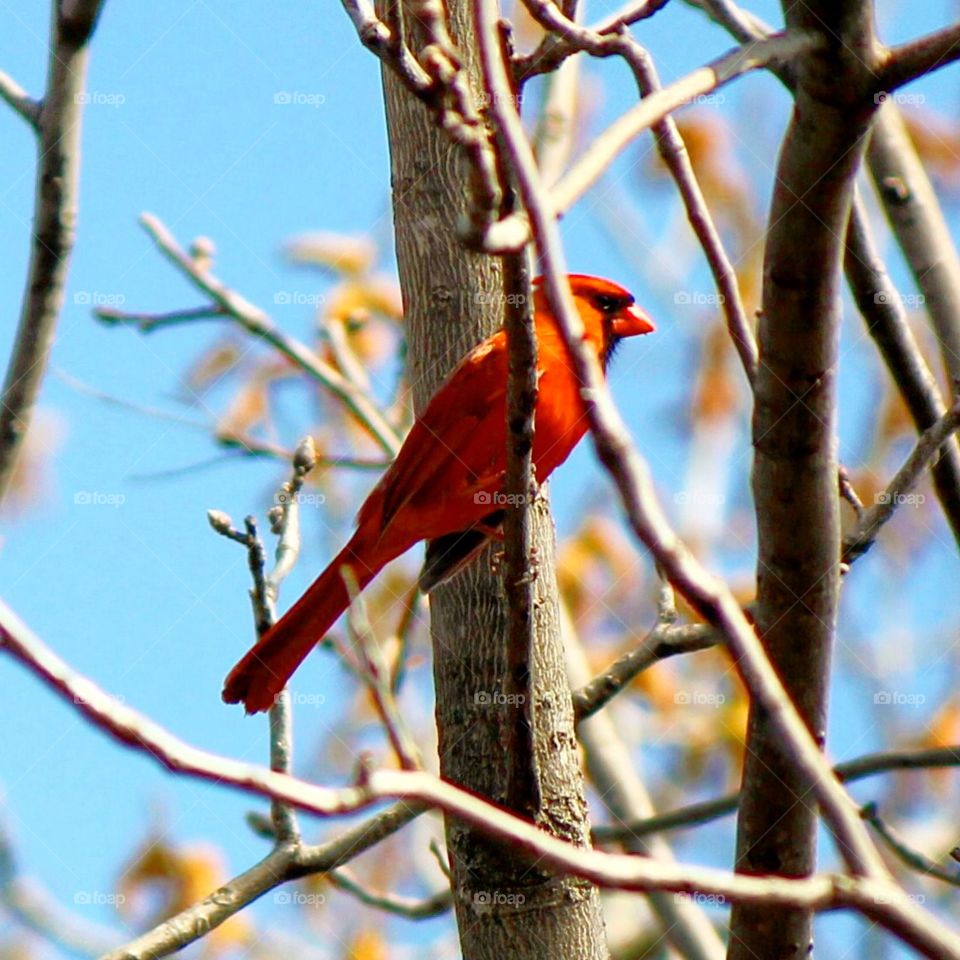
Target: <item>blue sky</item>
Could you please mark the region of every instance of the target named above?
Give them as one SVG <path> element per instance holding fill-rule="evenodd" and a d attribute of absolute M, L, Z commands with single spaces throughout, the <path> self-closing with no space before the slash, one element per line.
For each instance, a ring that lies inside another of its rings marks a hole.
<path fill-rule="evenodd" d="M 219 704 L 221 677 L 252 637 L 243 551 L 210 533 L 204 512 L 216 506 L 236 517 L 265 510 L 279 470 L 269 462 L 233 462 L 165 479 L 142 477 L 206 459 L 215 452 L 205 433 L 106 404 L 72 386 L 70 377 L 112 396 L 177 413 L 178 376 L 217 331 L 191 326 L 147 337 L 98 325 L 91 317 L 91 302 L 158 311 L 198 304 L 198 297 L 158 256 L 136 219 L 144 209 L 160 216 L 183 244 L 203 234 L 217 242 L 217 273 L 299 337 L 309 336 L 311 317 L 303 306 L 276 304 L 277 291 L 314 292 L 313 277 L 284 263 L 279 248 L 292 235 L 315 229 L 374 235 L 391 265 L 387 154 L 377 64 L 360 46 L 338 3 L 222 4 L 183 0 L 157 5 L 108 2 L 93 48 L 84 132 L 80 227 L 66 301 L 37 423 L 53 446 L 51 487 L 27 517 L 4 521 L 0 557 L 3 596 L 58 653 L 104 687 L 194 744 L 249 760 L 265 758 L 266 725 Z M 224 849 L 234 870 L 249 864 L 265 847 L 242 823 L 250 801 L 205 785 L 169 778 L 143 757 L 116 748 L 10 661 L 0 658 L 0 726 L 7 732 L 0 767 L 6 813 L 23 866 L 69 904 L 78 890 L 110 890 L 118 867 L 159 803 L 175 836 L 208 840 Z M 662 491 L 676 490 L 687 466 L 683 435 L 695 317 L 677 314 L 666 291 L 649 286 L 598 227 L 589 201 L 574 209 L 564 224 L 568 261 L 576 271 L 604 273 L 629 285 L 659 320 L 658 335 L 624 347 L 611 379 Z M 34 147 L 31 133 L 9 110 L 0 109 L 0 347 L 7 357 L 22 289 L 31 212 Z M 883 570 L 859 570 L 861 607 L 938 631 L 950 628 L 958 563 L 940 519 L 919 571 L 895 598 L 880 592 Z M 679 4 L 641 29 L 666 83 L 729 47 L 727 39 Z M 48 30 L 46 4 L 0 0 L 0 66 L 35 95 L 42 89 Z M 854 458 L 871 420 L 873 395 L 860 374 L 875 369 L 848 308 L 849 366 L 843 371 L 842 443 Z M 572 529 L 578 504 L 610 501 L 610 491 L 585 444 L 553 483 L 561 530 Z M 757 139 L 773 145 L 785 121 L 785 98 L 771 79 L 757 76 L 728 91 L 724 110 L 741 119 L 762 103 L 770 112 L 757 117 Z M 940 1 L 917 5 L 882 4 L 884 38 L 900 40 L 949 21 L 955 7 Z M 673 193 L 662 188 L 636 188 L 649 238 L 655 241 L 677 210 Z M 853 706 L 842 689 L 835 709 L 836 755 L 864 743 Z M 952 71 L 918 86 L 934 108 L 956 117 L 957 74 Z M 286 589 L 288 599 L 306 585 L 333 545 L 316 534 Z M 605 119 L 632 101 L 630 84 L 607 83 L 599 109 Z M 646 140 L 616 167 L 616 178 L 636 182 L 651 144 Z M 742 163 L 755 173 L 766 205 L 768 168 L 743 150 Z M 300 717 L 303 744 L 326 717 Z M 303 674 L 321 683 L 329 667 L 308 662 Z M 694 289 L 712 290 L 704 269 L 692 268 Z M 922 681 L 932 697 L 943 689 L 942 674 Z M 635 257 L 665 256 L 638 242 Z M 90 918 L 113 921 L 108 912 L 89 907 Z M 772 3 L 755 6 L 775 23 Z M 625 76 L 604 65 L 604 78 Z M 730 496 L 746 498 L 743 482 Z"/>

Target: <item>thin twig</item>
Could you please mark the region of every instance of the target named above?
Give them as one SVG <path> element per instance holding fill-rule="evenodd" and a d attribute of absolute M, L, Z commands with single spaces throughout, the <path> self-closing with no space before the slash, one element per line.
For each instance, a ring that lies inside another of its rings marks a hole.
<path fill-rule="evenodd" d="M 862 197 L 854 198 L 848 230 L 845 269 L 849 286 L 865 323 L 908 409 L 916 427 L 922 432 L 947 411 L 936 378 L 924 359 L 908 322 L 904 299 L 894 285 L 877 250 Z M 960 540 L 960 452 L 955 444 L 949 444 L 945 456 L 935 468 L 938 494 L 955 536 Z"/>
<path fill-rule="evenodd" d="M 331 883 L 337 888 L 349 893 L 363 903 L 382 911 L 414 920 L 429 919 L 447 913 L 452 908 L 452 894 L 450 889 L 442 890 L 425 899 L 418 899 L 391 894 L 378 893 L 368 890 L 350 870 L 344 867 L 330 871 L 327 876 Z"/>
<path fill-rule="evenodd" d="M 673 656 L 708 649 L 723 642 L 723 636 L 709 624 L 694 624 L 676 625 L 669 623 L 658 623 L 638 644 L 615 661 L 600 674 L 572 695 L 576 717 L 579 722 L 599 711 L 637 676 L 655 663 Z"/>
<path fill-rule="evenodd" d="M 552 193 L 552 207 L 559 214 L 565 212 L 594 184 L 627 145 L 637 136 L 677 108 L 713 91 L 745 73 L 791 59 L 800 53 L 809 51 L 815 39 L 804 34 L 775 34 L 768 39 L 746 44 L 645 98 L 593 138 L 589 147 L 574 166 L 556 186 Z"/>
<path fill-rule="evenodd" d="M 280 330 L 266 313 L 229 288 L 206 267 L 182 249 L 169 231 L 157 217 L 145 212 L 141 217 L 141 223 L 161 252 L 196 287 L 210 298 L 225 318 L 235 322 L 248 333 L 268 343 L 343 402 L 389 456 L 395 456 L 400 442 L 396 432 L 366 395 L 331 365 L 325 362 L 306 346 Z"/>
<path fill-rule="evenodd" d="M 430 94 L 434 86 L 434 82 L 403 42 L 399 26 L 393 31 L 377 16 L 372 3 L 367 0 L 340 0 L 355 28 L 362 44 L 379 58 L 389 69 L 393 70 L 411 92 L 422 98 Z"/>
<path fill-rule="evenodd" d="M 598 843 L 619 842 L 653 833 L 705 824 L 735 812 L 739 806 L 740 794 L 735 793 L 715 799 L 688 805 L 675 810 L 627 823 L 595 826 L 592 832 L 593 840 Z M 960 745 L 944 747 L 874 753 L 837 764 L 833 771 L 841 782 L 848 783 L 890 772 L 909 770 L 924 770 L 960 767 Z"/>
<path fill-rule="evenodd" d="M 396 702 L 390 676 L 368 618 L 365 605 L 359 591 L 354 573 L 346 566 L 341 570 L 351 601 L 348 614 L 348 630 L 358 655 L 354 670 L 367 687 L 376 710 L 401 768 L 407 770 L 423 769 L 422 756 L 414 739 Z M 349 665 L 349 660 L 343 652 L 340 657 Z"/>
<path fill-rule="evenodd" d="M 277 504 L 271 511 L 272 531 L 278 535 L 274 568 L 267 573 L 265 548 L 258 534 L 255 518 L 247 516 L 243 533 L 234 528 L 228 516 L 219 511 L 209 511 L 208 518 L 214 531 L 246 546 L 253 585 L 250 593 L 257 633 L 260 637 L 276 623 L 276 604 L 280 585 L 294 566 L 300 550 L 299 511 L 299 494 L 306 476 L 315 465 L 316 457 L 312 438 L 308 436 L 299 445 L 293 457 L 291 478 L 282 485 L 276 498 Z M 269 713 L 270 737 L 270 765 L 272 771 L 287 774 L 292 773 L 293 739 L 292 711 L 289 698 L 285 690 L 275 701 Z M 277 846 L 300 846 L 300 833 L 294 810 L 288 805 L 274 800 L 271 811 L 273 834 Z"/>
<path fill-rule="evenodd" d="M 515 58 L 512 65 L 514 78 L 521 85 L 534 76 L 557 69 L 566 59 L 583 48 L 572 42 L 569 37 L 548 27 L 546 34 L 536 49 L 529 54 Z M 641 2 L 630 2 L 616 11 L 603 17 L 588 28 L 590 32 L 601 35 L 614 34 L 635 23 L 652 16 L 664 7 L 669 0 L 641 0 Z M 557 9 L 561 16 L 570 21 L 576 20 L 568 11 Z"/>
<path fill-rule="evenodd" d="M 347 325 L 349 321 L 339 316 L 330 316 L 324 318 L 323 327 L 334 360 L 341 373 L 349 380 L 353 382 L 358 389 L 370 394 L 370 380 L 365 368 L 350 345 Z"/>
<path fill-rule="evenodd" d="M 643 99 L 592 140 L 590 145 L 577 162 L 550 192 L 549 209 L 557 216 L 564 214 L 601 176 L 634 138 L 663 119 L 673 111 L 713 91 L 746 72 L 785 63 L 801 52 L 809 50 L 815 39 L 805 34 L 776 34 L 767 39 L 746 44 Z M 529 237 L 530 227 L 525 217 L 515 214 L 501 220 L 489 230 L 484 249 L 497 252 L 518 248 Z"/>
<path fill-rule="evenodd" d="M 312 874 L 325 873 L 352 860 L 410 822 L 425 810 L 421 805 L 398 803 L 330 841 L 314 846 L 288 845 L 277 846 L 261 861 L 208 895 L 139 937 L 103 956 L 100 960 L 155 960 L 178 951 L 205 936 L 258 898 L 287 882 Z"/>
<path fill-rule="evenodd" d="M 940 420 L 921 435 L 909 456 L 882 493 L 878 494 L 876 504 L 866 511 L 854 532 L 845 539 L 843 546 L 843 560 L 848 563 L 868 550 L 875 541 L 882 526 L 890 520 L 898 506 L 909 501 L 909 494 L 946 441 L 960 428 L 960 400 Z"/>
<path fill-rule="evenodd" d="M 875 830 L 897 857 L 909 868 L 955 887 L 960 887 L 960 875 L 948 871 L 920 852 L 913 849 L 879 816 L 877 803 L 869 803 L 861 811 L 861 815 Z"/>
<path fill-rule="evenodd" d="M 95 316 L 106 325 L 121 325 L 134 326 L 142 333 L 149 333 L 166 326 L 174 326 L 200 320 L 223 320 L 230 316 L 217 304 L 209 304 L 191 308 L 187 308 L 160 313 L 130 312 L 108 307 L 101 307 L 94 311 Z"/>
<path fill-rule="evenodd" d="M 853 484 L 847 469 L 841 464 L 838 469 L 838 485 L 840 496 L 850 505 L 854 512 L 858 521 L 862 520 L 864 512 L 864 506 Z"/>
<path fill-rule="evenodd" d="M 754 332 L 743 305 L 736 274 L 702 193 L 682 138 L 672 116 L 666 116 L 651 126 L 661 156 L 677 185 L 691 226 L 703 250 L 717 286 L 728 329 L 750 384 L 755 378 L 758 354 Z M 571 50 L 584 50 L 598 57 L 622 56 L 633 72 L 640 92 L 645 101 L 662 90 L 652 58 L 621 25 L 590 30 L 582 27 L 562 15 L 552 0 L 523 0 L 530 13 L 550 35 L 561 37 Z"/>
<path fill-rule="evenodd" d="M 594 785 L 600 801 L 617 822 L 642 820 L 654 815 L 654 806 L 645 785 L 635 768 L 629 747 L 621 735 L 622 726 L 615 715 L 606 712 L 595 716 L 578 726 L 578 738 L 584 754 L 586 771 Z M 665 936 L 679 955 L 689 960 L 719 960 L 726 954 L 721 939 L 700 905 L 692 901 L 652 892 L 649 896 L 650 908 L 658 918 Z M 583 644 L 579 638 L 568 607 L 560 602 L 561 629 L 565 643 L 568 680 L 572 688 L 582 688 L 589 677 L 589 664 Z M 624 844 L 627 853 L 672 861 L 673 853 L 664 837 L 652 836 L 648 839 L 627 839 Z"/>
<path fill-rule="evenodd" d="M 891 227 L 923 298 L 922 302 L 937 337 L 944 365 L 951 383 L 960 382 L 960 258 L 933 186 L 911 138 L 897 104 L 889 98 L 880 108 L 874 121 L 867 157 L 870 173 Z"/>

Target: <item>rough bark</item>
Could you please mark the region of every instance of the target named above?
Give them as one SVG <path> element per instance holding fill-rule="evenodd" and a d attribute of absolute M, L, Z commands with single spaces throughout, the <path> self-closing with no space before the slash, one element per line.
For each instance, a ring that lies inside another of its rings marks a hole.
<path fill-rule="evenodd" d="M 409 352 L 409 371 L 416 407 L 421 408 L 448 371 L 468 348 L 503 322 L 502 271 L 499 261 L 465 250 L 456 239 L 456 224 L 466 209 L 468 172 L 462 155 L 435 126 L 430 113 L 386 70 L 384 74 L 398 267 L 404 296 Z M 441 774 L 446 778 L 502 803 L 507 793 L 509 763 L 503 745 L 511 740 L 510 729 L 522 719 L 520 706 L 505 699 L 507 610 L 499 573 L 491 569 L 489 552 L 451 582 L 437 588 L 430 597 Z M 607 955 L 598 894 L 592 886 L 576 879 L 550 877 L 527 859 L 449 818 L 446 826 L 462 952 L 466 958 L 599 958 Z M 559 623 L 553 565 L 553 528 L 546 500 L 538 500 L 532 511 L 532 540 L 537 555 L 535 613 L 537 639 L 533 667 L 533 713 L 536 766 L 542 803 L 536 820 L 556 835 L 585 844 L 589 841 L 585 802 Z M 474 76 L 471 12 L 467 2 L 449 4 L 453 30 Z"/>
<path fill-rule="evenodd" d="M 763 310 L 759 331 L 760 364 L 755 385 L 753 490 L 758 524 L 757 623 L 767 651 L 793 701 L 815 737 L 822 743 L 826 726 L 828 678 L 838 599 L 840 542 L 836 446 L 836 376 L 841 266 L 855 174 L 863 153 L 873 102 L 867 95 L 870 64 L 876 57 L 868 4 L 849 1 L 784 7 L 789 28 L 822 32 L 823 47 L 798 61 L 795 109 L 780 154 L 765 255 Z M 803 780 L 761 708 L 751 708 L 738 828 L 737 869 L 744 873 L 807 876 L 816 868 L 817 807 L 809 784 Z M 812 939 L 812 914 L 805 909 L 737 906 L 732 910 L 730 960 L 808 957 Z"/>

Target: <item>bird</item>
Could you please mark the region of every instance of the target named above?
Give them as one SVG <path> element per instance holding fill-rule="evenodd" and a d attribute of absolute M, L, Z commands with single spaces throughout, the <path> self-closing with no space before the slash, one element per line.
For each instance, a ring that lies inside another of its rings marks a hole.
<path fill-rule="evenodd" d="M 296 669 L 351 603 L 351 591 L 362 591 L 384 566 L 421 541 L 427 541 L 426 559 L 417 585 L 426 594 L 465 567 L 491 539 L 501 539 L 507 499 L 504 492 L 506 470 L 508 349 L 505 329 L 501 329 L 473 348 L 455 367 L 414 422 L 396 456 L 359 510 L 354 535 L 290 610 L 260 637 L 226 677 L 221 698 L 228 703 L 243 703 L 248 714 L 269 710 Z M 578 377 L 558 323 L 547 302 L 543 277 L 532 282 L 538 381 L 532 453 L 536 481 L 541 484 L 565 461 L 587 430 L 587 418 Z M 567 278 L 586 336 L 604 371 L 621 339 L 653 332 L 656 326 L 627 290 L 610 280 L 575 273 Z"/>

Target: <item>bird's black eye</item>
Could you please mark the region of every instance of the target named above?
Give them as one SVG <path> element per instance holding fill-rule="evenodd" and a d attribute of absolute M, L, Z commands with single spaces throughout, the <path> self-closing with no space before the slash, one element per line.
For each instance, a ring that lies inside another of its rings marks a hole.
<path fill-rule="evenodd" d="M 599 310 L 606 314 L 613 314 L 623 307 L 624 305 L 621 299 L 613 296 L 602 294 L 598 294 L 595 298 L 595 304 Z"/>

